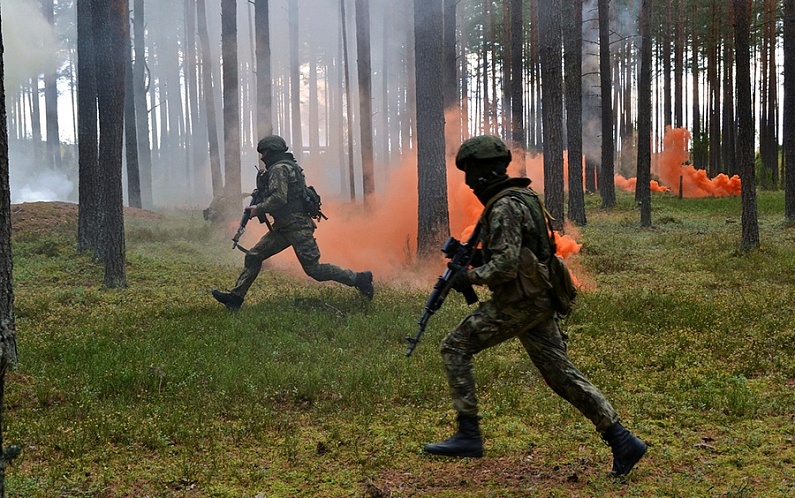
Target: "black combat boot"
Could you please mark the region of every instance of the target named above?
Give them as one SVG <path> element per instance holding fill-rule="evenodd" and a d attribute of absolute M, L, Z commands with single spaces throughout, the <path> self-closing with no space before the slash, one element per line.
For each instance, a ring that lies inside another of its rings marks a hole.
<path fill-rule="evenodd" d="M 458 432 L 448 439 L 440 443 L 425 445 L 424 451 L 431 454 L 437 455 L 457 457 L 470 457 L 479 458 L 483 456 L 483 446 L 481 434 L 479 427 L 479 417 L 476 415 L 458 415 Z"/>
<path fill-rule="evenodd" d="M 354 286 L 366 297 L 370 300 L 372 300 L 374 296 L 373 276 L 371 271 L 364 271 L 356 274 L 355 282 Z"/>
<path fill-rule="evenodd" d="M 613 458 L 613 463 L 611 475 L 615 477 L 626 476 L 643 456 L 647 450 L 646 444 L 621 425 L 620 423 L 615 423 L 602 434 L 603 439 L 608 443 L 612 450 Z"/>
<path fill-rule="evenodd" d="M 229 311 L 235 311 L 239 310 L 243 303 L 244 299 L 241 297 L 234 294 L 222 292 L 214 289 L 212 292 L 213 297 L 218 301 L 226 306 Z"/>

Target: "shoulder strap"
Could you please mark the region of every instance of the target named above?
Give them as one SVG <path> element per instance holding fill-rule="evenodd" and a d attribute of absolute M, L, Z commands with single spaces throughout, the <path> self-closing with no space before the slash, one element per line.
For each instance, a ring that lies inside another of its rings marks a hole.
<path fill-rule="evenodd" d="M 538 193 L 529 187 L 511 187 L 501 191 L 492 197 L 486 204 L 480 218 L 479 224 L 484 220 L 496 201 L 506 196 L 512 196 L 524 202 L 521 195 L 530 195 L 538 199 Z M 545 225 L 549 241 L 550 249 L 552 257 L 556 254 L 556 244 L 551 222 L 553 218 L 544 205 L 539 201 L 541 207 L 543 212 Z"/>

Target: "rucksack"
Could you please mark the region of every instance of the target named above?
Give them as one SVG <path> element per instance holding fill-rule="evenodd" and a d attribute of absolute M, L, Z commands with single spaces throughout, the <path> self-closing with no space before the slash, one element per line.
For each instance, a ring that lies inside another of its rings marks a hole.
<path fill-rule="evenodd" d="M 303 201 L 306 214 L 318 221 L 322 219 L 328 219 L 326 215 L 321 212 L 321 197 L 313 186 L 307 186 L 304 181 L 303 188 Z"/>
<path fill-rule="evenodd" d="M 570 315 L 578 291 L 573 281 L 571 272 L 562 257 L 556 255 L 556 246 L 551 216 L 542 203 L 541 205 L 544 215 L 549 242 L 551 255 L 548 261 L 541 261 L 547 268 L 549 272 L 549 290 L 554 311 L 563 316 Z M 507 189 L 491 199 L 484 210 L 484 215 L 496 199 L 505 195 L 511 195 L 525 202 L 521 192 L 516 189 Z M 528 187 L 529 193 L 541 202 L 536 193 Z"/>

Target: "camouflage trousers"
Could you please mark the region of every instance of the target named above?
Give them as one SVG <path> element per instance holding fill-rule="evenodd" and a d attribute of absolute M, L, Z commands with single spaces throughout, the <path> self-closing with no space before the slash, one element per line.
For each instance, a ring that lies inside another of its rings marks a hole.
<path fill-rule="evenodd" d="M 243 298 L 260 272 L 263 261 L 280 252 L 292 246 L 295 253 L 305 273 L 312 278 L 318 281 L 335 281 L 350 286 L 355 284 L 356 272 L 331 264 L 320 264 L 320 251 L 311 227 L 294 230 L 272 230 L 265 234 L 248 252 L 244 261 L 244 268 L 230 292 Z"/>
<path fill-rule="evenodd" d="M 523 302 L 516 306 L 499 307 L 492 301 L 486 301 L 460 323 L 441 343 L 441 351 L 455 411 L 462 415 L 477 415 L 478 411 L 472 360 L 474 354 L 514 337 L 518 337 L 532 361 L 553 391 L 573 405 L 594 424 L 600 433 L 619 421 L 618 415 L 600 391 L 590 383 L 568 358 L 566 343 L 552 312 Z"/>

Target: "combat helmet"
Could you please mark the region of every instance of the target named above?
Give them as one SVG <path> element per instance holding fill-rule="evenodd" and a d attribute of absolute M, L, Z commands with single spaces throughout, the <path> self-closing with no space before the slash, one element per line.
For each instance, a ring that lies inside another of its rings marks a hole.
<path fill-rule="evenodd" d="M 461 170 L 465 170 L 465 163 L 472 160 L 476 161 L 487 160 L 503 160 L 501 161 L 505 166 L 511 161 L 512 157 L 511 152 L 503 141 L 499 137 L 490 135 L 482 135 L 468 139 L 462 143 L 456 156 L 456 167 Z"/>
<path fill-rule="evenodd" d="M 288 150 L 288 146 L 283 138 L 277 135 L 269 135 L 258 141 L 257 148 L 257 152 L 261 154 L 266 152 L 279 153 L 285 152 Z"/>

